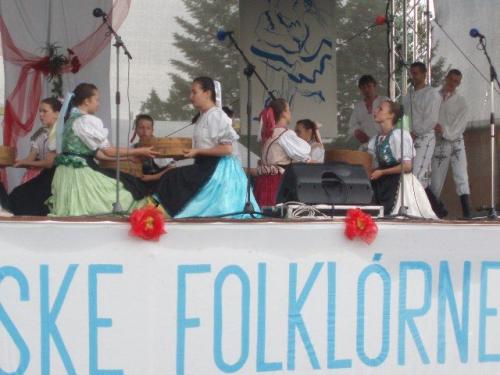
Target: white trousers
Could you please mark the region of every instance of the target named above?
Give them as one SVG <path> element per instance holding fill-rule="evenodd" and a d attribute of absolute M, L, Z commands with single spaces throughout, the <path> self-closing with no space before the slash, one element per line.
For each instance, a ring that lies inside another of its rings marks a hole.
<path fill-rule="evenodd" d="M 431 189 L 435 196 L 439 197 L 445 182 L 449 166 L 451 162 L 452 174 L 456 189 L 456 192 L 459 196 L 465 194 L 470 194 L 470 191 L 468 178 L 466 154 L 464 142 L 462 137 L 454 141 L 446 140 L 440 137 L 437 141 L 432 161 L 432 166 Z"/>
<path fill-rule="evenodd" d="M 417 178 L 420 182 L 423 188 L 425 189 L 430 186 L 431 180 L 431 166 L 432 158 L 434 151 L 436 139 L 434 131 L 432 131 L 421 136 L 417 136 L 414 141 L 414 147 L 416 151 L 415 157 L 413 161 L 413 173 Z"/>

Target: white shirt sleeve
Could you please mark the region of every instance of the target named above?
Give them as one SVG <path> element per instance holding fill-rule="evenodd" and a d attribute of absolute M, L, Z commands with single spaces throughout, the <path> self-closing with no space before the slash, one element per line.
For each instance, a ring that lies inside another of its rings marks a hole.
<path fill-rule="evenodd" d="M 107 138 L 108 136 L 108 129 L 105 128 L 102 122 L 98 117 L 91 115 L 86 114 L 76 119 L 73 124 L 73 130 L 76 136 L 87 146 L 92 150 L 96 151 L 94 150 L 110 147 L 110 144 Z"/>
<path fill-rule="evenodd" d="M 349 134 L 351 137 L 355 135 L 354 134 L 355 130 L 360 128 L 360 122 L 358 118 L 357 109 L 358 104 L 356 102 L 354 106 L 349 121 Z"/>
<path fill-rule="evenodd" d="M 277 142 L 283 149 L 290 158 L 294 161 L 301 162 L 305 162 L 311 160 L 311 148 L 309 144 L 298 136 L 294 131 L 286 130 L 279 138 Z"/>
<path fill-rule="evenodd" d="M 453 103 L 448 103 L 449 107 L 446 116 L 446 124 L 440 123 L 443 127 L 443 135 L 445 139 L 452 141 L 459 139 L 463 134 L 467 125 L 467 120 L 466 116 L 467 112 L 467 106 L 466 102 L 464 98 L 459 95 Z M 440 114 L 440 122 L 441 120 L 441 112 Z M 447 102 L 443 102 L 442 106 L 443 105 Z"/>
<path fill-rule="evenodd" d="M 311 159 L 314 161 L 322 163 L 324 162 L 325 152 L 324 148 L 321 144 L 317 144 L 312 147 L 311 148 Z"/>
<path fill-rule="evenodd" d="M 403 161 L 412 161 L 415 155 L 415 151 L 412 138 L 408 131 L 404 130 L 403 133 Z M 401 129 L 395 129 L 392 134 L 390 141 L 391 150 L 395 158 L 399 161 L 401 161 Z"/>
<path fill-rule="evenodd" d="M 208 114 L 208 136 L 213 144 L 231 144 L 239 139 L 239 136 L 233 128 L 231 119 L 221 110 L 214 110 Z"/>

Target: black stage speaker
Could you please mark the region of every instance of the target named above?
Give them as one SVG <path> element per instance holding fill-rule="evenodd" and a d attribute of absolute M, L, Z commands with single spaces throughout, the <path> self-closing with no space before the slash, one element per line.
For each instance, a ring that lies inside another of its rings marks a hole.
<path fill-rule="evenodd" d="M 293 201 L 309 204 L 371 204 L 373 193 L 371 185 L 365 170 L 362 165 L 353 165 L 340 162 L 332 162 L 323 164 L 309 164 L 301 163 L 293 164 L 286 170 L 279 189 L 277 199 L 278 203 Z"/>

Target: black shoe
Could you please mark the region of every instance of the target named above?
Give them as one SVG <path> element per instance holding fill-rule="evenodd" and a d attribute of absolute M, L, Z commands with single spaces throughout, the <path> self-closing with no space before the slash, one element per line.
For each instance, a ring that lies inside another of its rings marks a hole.
<path fill-rule="evenodd" d="M 469 195 L 467 194 L 462 194 L 464 195 L 460 195 L 460 200 L 462 208 L 463 216 L 463 218 L 467 220 L 472 218 L 472 216 L 470 206 Z"/>
<path fill-rule="evenodd" d="M 434 194 L 431 190 L 430 188 L 426 188 L 425 191 L 431 205 L 431 207 L 438 218 L 442 219 L 448 215 L 448 211 L 446 209 L 444 205 Z"/>

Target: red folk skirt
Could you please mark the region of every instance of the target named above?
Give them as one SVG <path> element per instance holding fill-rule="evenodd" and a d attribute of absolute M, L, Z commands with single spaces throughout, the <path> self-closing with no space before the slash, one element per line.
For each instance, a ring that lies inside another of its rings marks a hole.
<path fill-rule="evenodd" d="M 282 174 L 276 174 L 274 175 L 260 175 L 256 177 L 254 189 L 254 194 L 257 201 L 260 207 L 267 206 L 272 206 L 276 205 L 276 201 L 278 190 L 282 180 L 283 176 Z"/>

